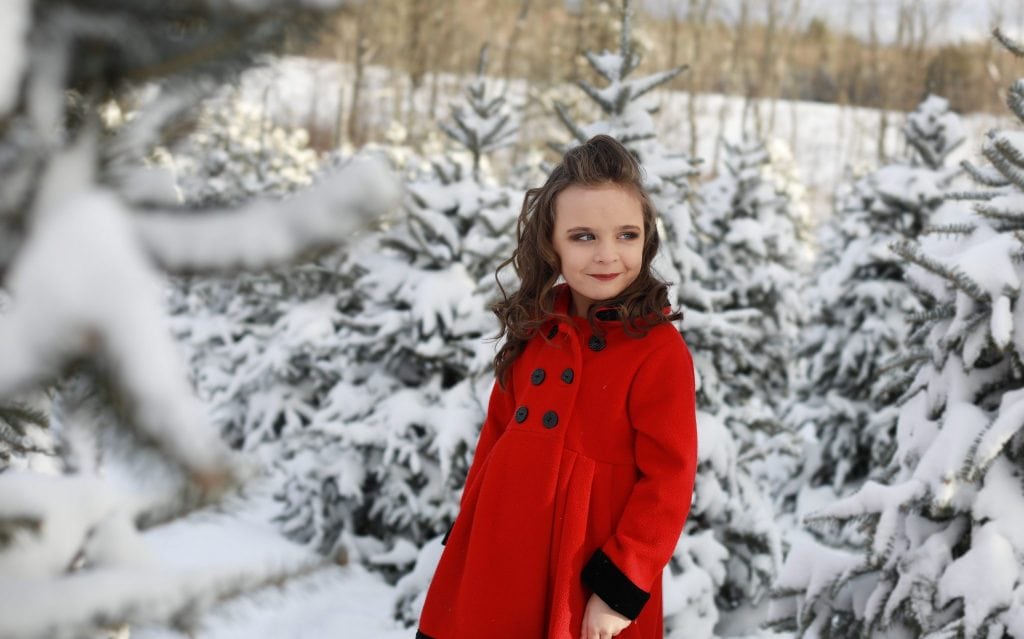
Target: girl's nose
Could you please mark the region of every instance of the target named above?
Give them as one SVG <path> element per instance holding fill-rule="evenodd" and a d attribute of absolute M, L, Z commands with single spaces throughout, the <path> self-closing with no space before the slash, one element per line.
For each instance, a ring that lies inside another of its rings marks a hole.
<path fill-rule="evenodd" d="M 594 261 L 600 263 L 606 263 L 613 262 L 617 259 L 617 255 L 614 249 L 614 246 L 603 242 L 597 245 L 594 257 Z"/>

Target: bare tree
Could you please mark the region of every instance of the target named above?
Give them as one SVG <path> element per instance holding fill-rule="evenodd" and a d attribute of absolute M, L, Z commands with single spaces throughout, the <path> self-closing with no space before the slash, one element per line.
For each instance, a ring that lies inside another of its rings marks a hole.
<path fill-rule="evenodd" d="M 791 67 L 796 39 L 791 36 L 786 38 L 785 34 L 797 33 L 802 15 L 802 7 L 801 0 L 785 0 L 788 4 L 788 11 L 782 20 L 781 45 L 773 69 L 770 92 L 771 104 L 767 129 L 773 132 L 775 125 L 776 109 L 783 90 L 783 79 Z"/>
<path fill-rule="evenodd" d="M 512 60 L 521 34 L 526 24 L 531 4 L 531 0 L 521 0 L 519 11 L 517 15 L 510 35 L 505 48 L 504 57 L 502 65 L 502 74 L 507 83 L 511 76 L 511 70 Z"/>
<path fill-rule="evenodd" d="M 734 78 L 743 73 L 744 78 L 743 87 L 745 91 L 749 86 L 749 78 L 744 66 L 746 49 L 745 45 L 747 37 L 749 22 L 750 4 L 749 0 L 740 0 L 731 41 L 729 62 L 726 74 L 728 78 Z M 728 101 L 723 98 L 718 113 L 718 132 L 723 131 L 728 110 Z M 712 166 L 717 168 L 722 142 L 722 138 L 720 134 L 716 139 L 712 159 Z M 746 116 L 747 102 L 745 98 L 744 109 L 744 121 Z M 727 86 L 732 84 L 732 81 L 727 81 Z"/>
<path fill-rule="evenodd" d="M 689 156 L 697 157 L 699 128 L 697 124 L 697 93 L 703 80 L 704 60 L 704 36 L 708 28 L 712 0 L 690 0 L 686 21 L 689 27 L 690 56 L 688 62 L 692 71 L 686 75 L 687 107 L 687 114 L 689 130 Z M 678 13 L 673 12 L 673 33 L 670 66 L 674 68 L 683 63 L 678 58 L 677 40 L 679 19 Z"/>
<path fill-rule="evenodd" d="M 371 8 L 365 5 L 356 7 L 353 61 L 354 72 L 351 88 L 349 93 L 350 99 L 346 128 L 348 140 L 355 146 L 361 146 L 366 140 L 366 132 L 361 122 L 361 97 L 366 64 L 372 58 L 372 50 L 369 29 L 370 15 Z M 340 116 L 341 97 L 339 94 L 339 120 Z"/>

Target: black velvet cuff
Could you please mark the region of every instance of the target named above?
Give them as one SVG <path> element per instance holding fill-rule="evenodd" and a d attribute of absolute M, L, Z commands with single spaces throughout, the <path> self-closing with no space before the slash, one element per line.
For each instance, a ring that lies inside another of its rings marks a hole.
<path fill-rule="evenodd" d="M 643 607 L 650 598 L 650 593 L 645 591 L 632 582 L 610 559 L 602 550 L 598 548 L 584 567 L 581 576 L 584 583 L 612 609 L 632 620 L 638 617 Z"/>
<path fill-rule="evenodd" d="M 445 546 L 447 542 L 452 530 L 454 525 L 454 520 L 453 522 L 449 527 L 449 528 L 445 534 L 442 541 L 442 546 Z"/>
<path fill-rule="evenodd" d="M 415 639 L 433 639 L 433 638 L 418 630 L 417 630 L 416 634 Z"/>

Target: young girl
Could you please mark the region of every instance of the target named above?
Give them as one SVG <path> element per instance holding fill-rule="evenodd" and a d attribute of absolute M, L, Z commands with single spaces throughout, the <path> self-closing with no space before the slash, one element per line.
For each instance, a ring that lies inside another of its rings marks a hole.
<path fill-rule="evenodd" d="M 697 454 L 694 378 L 690 354 L 672 322 L 681 316 L 668 308 L 666 286 L 650 272 L 659 243 L 654 209 L 642 185 L 641 170 L 633 156 L 612 137 L 600 135 L 568 151 L 542 187 L 527 191 L 518 224 L 518 245 L 509 261 L 521 280 L 521 288 L 494 306 L 505 342 L 495 358 L 496 381 L 462 497 L 460 511 L 448 535 L 422 611 L 417 639 L 662 639 L 661 576 L 680 535 L 690 506 Z"/>

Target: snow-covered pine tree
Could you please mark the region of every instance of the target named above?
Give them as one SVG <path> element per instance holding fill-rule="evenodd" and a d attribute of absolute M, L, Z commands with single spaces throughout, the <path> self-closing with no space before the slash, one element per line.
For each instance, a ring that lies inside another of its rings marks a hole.
<path fill-rule="evenodd" d="M 409 162 L 403 215 L 383 230 L 360 239 L 360 250 L 350 253 L 335 271 L 352 282 L 352 291 L 320 309 L 333 314 L 327 334 L 313 341 L 338 350 L 328 358 L 310 360 L 316 371 L 316 404 L 309 416 L 284 427 L 289 436 L 281 441 L 284 482 L 278 495 L 282 502 L 280 518 L 290 536 L 305 541 L 315 541 L 325 553 L 344 546 L 350 559 L 364 561 L 395 578 L 413 567 L 421 545 L 444 532 L 455 516 L 461 485 L 489 391 L 492 346 L 483 340 L 497 330 L 488 308 L 493 299 L 495 266 L 511 250 L 515 217 L 510 191 L 495 185 L 488 169 L 487 155 L 511 137 L 515 123 L 503 98 L 494 95 L 482 72 L 471 82 L 463 102 L 452 110 L 461 123 L 445 127 L 461 150 L 425 163 Z M 415 614 L 409 608 L 419 591 L 412 585 L 402 606 L 411 620 Z"/>
<path fill-rule="evenodd" d="M 238 96 L 236 90 L 206 102 L 197 120 L 195 131 L 170 149 L 176 164 L 177 181 L 186 198 L 197 205 L 224 205 L 244 201 L 256 196 L 282 196 L 312 183 L 321 163 L 316 151 L 308 146 L 308 132 L 300 128 L 289 130 L 274 123 L 260 105 L 248 102 Z"/>
<path fill-rule="evenodd" d="M 709 302 L 707 295 L 699 286 L 699 275 L 703 273 L 703 263 L 697 251 L 692 225 L 692 210 L 690 204 L 690 180 L 698 174 L 698 161 L 681 152 L 670 150 L 658 140 L 652 116 L 659 110 L 649 95 L 652 91 L 665 85 L 687 69 L 683 66 L 641 77 L 630 77 L 643 59 L 632 36 L 634 12 L 631 0 L 622 0 L 617 27 L 619 38 L 619 51 L 585 52 L 585 57 L 593 70 L 607 84 L 598 87 L 582 79 L 576 83 L 603 116 L 590 124 L 579 124 L 563 103 L 554 101 L 556 114 L 576 143 L 581 143 L 598 134 L 612 135 L 635 155 L 645 170 L 645 186 L 650 192 L 658 213 L 665 238 L 661 255 L 655 265 L 656 270 L 683 276 L 675 285 L 675 295 L 683 305 L 697 309 L 706 308 Z M 561 152 L 563 145 L 552 145 Z"/>
<path fill-rule="evenodd" d="M 872 471 L 877 473 L 887 466 L 893 450 L 899 380 L 893 381 L 886 371 L 893 359 L 905 353 L 910 330 L 909 315 L 920 312 L 920 303 L 904 278 L 905 262 L 889 248 L 893 241 L 915 238 L 929 223 L 954 178 L 960 173 L 959 167 L 946 167 L 947 158 L 964 140 L 964 127 L 945 99 L 930 95 L 909 115 L 903 129 L 909 153 L 905 157 L 858 179 L 838 201 L 816 271 L 820 274 L 804 296 L 804 306 L 811 309 L 812 318 L 802 332 L 798 356 L 807 362 L 806 377 L 796 391 L 785 418 L 794 430 L 813 426 L 818 449 L 807 471 L 813 485 L 829 485 L 839 495 L 857 488 Z"/>
<path fill-rule="evenodd" d="M 859 491 L 822 509 L 815 517 L 823 522 L 858 521 L 866 530 L 870 543 L 865 550 L 827 547 L 810 543 L 793 551 L 777 586 L 783 596 L 776 614 L 805 637 L 1024 637 L 1020 556 L 1024 551 L 1020 513 L 1024 512 L 1024 489 L 1021 482 L 1022 453 L 1021 398 L 1024 384 L 1021 282 L 1024 275 L 1024 132 L 993 129 L 982 149 L 989 166 L 963 165 L 978 184 L 973 192 L 952 194 L 919 239 L 898 242 L 893 249 L 907 260 L 906 277 L 925 298 L 920 331 L 925 355 L 908 390 L 903 394 L 896 430 L 896 449 L 886 483 L 867 481 Z M 1024 122 L 1024 81 L 1018 79 L 1009 89 L 1007 103 L 1019 122 Z M 1024 57 L 1024 48 L 995 33 L 1017 55 Z"/>
<path fill-rule="evenodd" d="M 10 468 L 27 467 L 31 468 L 38 467 L 36 460 L 40 457 L 47 460 L 56 458 L 55 441 L 48 427 L 49 423 L 46 412 L 37 406 L 32 406 L 20 401 L 14 401 L 0 405 L 0 469 L 5 470 Z"/>
<path fill-rule="evenodd" d="M 743 407 L 755 400 L 774 410 L 789 391 L 790 352 L 802 319 L 798 294 L 803 275 L 802 221 L 796 216 L 794 204 L 783 190 L 768 175 L 772 159 L 765 144 L 747 138 L 737 144 L 724 143 L 725 155 L 720 175 L 701 186 L 699 219 L 706 238 L 703 249 L 715 290 L 719 292 L 716 303 L 721 310 L 755 311 L 759 319 L 752 340 L 736 351 L 720 353 L 719 369 L 728 376 L 723 399 L 731 407 Z"/>
<path fill-rule="evenodd" d="M 325 338 L 337 314 L 330 300 L 350 294 L 351 284 L 330 267 L 344 257 L 338 252 L 318 254 L 314 259 L 257 272 L 230 273 L 227 277 L 201 273 L 176 278 L 168 300 L 176 335 L 188 351 L 192 375 L 202 397 L 215 407 L 213 415 L 224 439 L 233 446 L 247 451 L 257 449 L 260 443 L 279 439 L 283 427 L 298 427 L 307 423 L 322 395 L 338 380 L 336 376 L 326 375 L 320 361 L 337 361 L 341 346 Z M 307 144 L 308 135 L 301 129 L 289 130 L 274 124 L 258 106 L 242 101 L 232 89 L 206 100 L 191 132 L 168 148 L 169 164 L 176 170 L 177 186 L 187 204 L 198 208 L 247 202 L 257 197 L 282 199 L 312 183 L 327 166 Z"/>
<path fill-rule="evenodd" d="M 439 127 L 452 140 L 471 155 L 473 178 L 478 182 L 482 181 L 481 161 L 489 153 L 507 146 L 513 142 L 518 130 L 514 122 L 514 116 L 504 94 L 494 94 L 485 75 L 488 61 L 488 48 L 485 44 L 479 55 L 476 78 L 467 85 L 465 100 L 462 104 L 456 103 L 451 106 L 451 122 L 439 122 Z"/>
<path fill-rule="evenodd" d="M 0 283 L 5 301 L 0 316 L 0 404 L 9 408 L 45 389 L 53 398 L 45 417 L 60 440 L 52 468 L 11 468 L 0 475 L 0 635 L 23 637 L 82 637 L 141 619 L 187 627 L 192 614 L 216 600 L 273 580 L 285 579 L 303 560 L 298 554 L 276 553 L 275 563 L 214 561 L 197 568 L 159 541 L 189 527 L 167 526 L 226 489 L 239 474 L 239 465 L 209 425 L 193 392 L 168 327 L 162 300 L 163 272 L 223 270 L 281 262 L 315 248 L 338 243 L 392 202 L 397 189 L 379 165 L 355 165 L 282 206 L 262 201 L 231 210 L 208 210 L 201 217 L 178 205 L 166 174 L 144 166 L 163 136 L 194 103 L 207 79 L 224 77 L 275 42 L 285 28 L 321 14 L 267 2 L 235 2 L 229 11 L 208 3 L 169 3 L 144 0 L 113 0 L 102 3 L 17 0 L 6 5 L 0 42 L 0 221 L 11 232 L 0 244 Z M 154 89 L 134 120 L 107 128 L 101 115 L 105 105 L 137 90 L 140 82 Z M 219 555 L 247 544 L 242 526 Z M 203 544 L 193 537 L 178 549 Z"/>
<path fill-rule="evenodd" d="M 649 93 L 683 72 L 685 66 L 639 78 L 629 77 L 640 63 L 640 55 L 632 38 L 632 1 L 623 0 L 619 17 L 619 51 L 585 54 L 592 68 L 607 84 L 599 88 L 582 80 L 578 85 L 605 117 L 588 125 L 578 124 L 565 107 L 556 103 L 557 114 L 575 140 L 581 142 L 598 133 L 612 134 L 634 153 L 645 170 L 647 186 L 660 216 L 663 235 L 661 252 L 654 269 L 670 283 L 673 302 L 684 311 L 683 332 L 693 354 L 699 380 L 698 396 L 699 464 L 691 516 L 665 576 L 666 637 L 712 637 L 722 612 L 760 604 L 781 562 L 781 536 L 772 518 L 770 502 L 738 461 L 739 448 L 720 417 L 723 375 L 711 355 L 723 341 L 739 341 L 749 334 L 749 310 L 717 312 L 715 293 L 708 289 L 709 270 L 701 255 L 693 217 L 689 179 L 697 174 L 697 161 L 665 147 L 657 138 L 651 114 L 657 111 L 649 101 Z"/>

